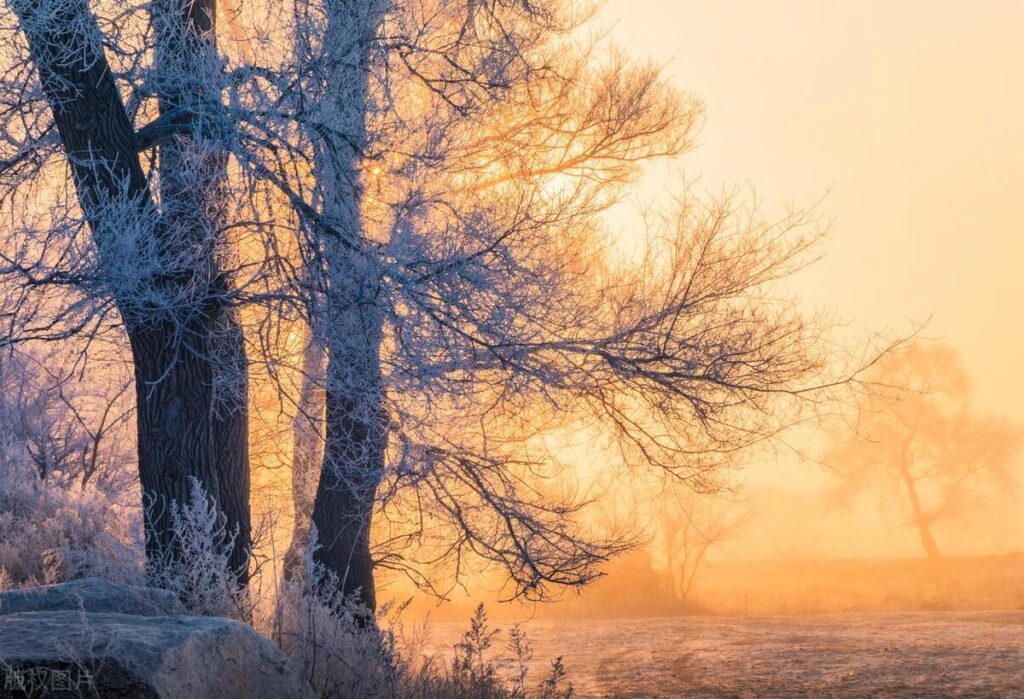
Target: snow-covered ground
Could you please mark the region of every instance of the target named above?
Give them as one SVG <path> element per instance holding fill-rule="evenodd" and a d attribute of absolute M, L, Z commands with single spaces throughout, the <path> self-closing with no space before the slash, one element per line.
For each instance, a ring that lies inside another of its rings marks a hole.
<path fill-rule="evenodd" d="M 991 612 L 856 613 L 828 616 L 750 617 L 703 617 L 586 621 L 531 621 L 524 626 L 535 648 L 533 678 L 539 677 L 550 658 L 561 655 L 580 696 L 745 696 L 941 696 L 1024 697 L 1024 611 Z M 450 649 L 465 625 L 433 624 L 430 645 L 436 650 Z M 503 648 L 508 628 L 504 628 L 495 645 Z"/>

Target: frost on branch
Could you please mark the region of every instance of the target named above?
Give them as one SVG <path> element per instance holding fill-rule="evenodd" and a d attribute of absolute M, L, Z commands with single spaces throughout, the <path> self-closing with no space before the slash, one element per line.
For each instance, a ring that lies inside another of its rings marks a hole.
<path fill-rule="evenodd" d="M 342 584 L 366 580 L 367 540 L 373 538 L 376 566 L 400 568 L 428 587 L 422 570 L 446 560 L 456 574 L 481 557 L 509 573 L 512 595 L 546 596 L 558 585 L 580 585 L 599 575 L 599 563 L 629 544 L 628 537 L 591 531 L 585 511 L 596 491 L 574 477 L 590 465 L 551 446 L 560 434 L 597 434 L 593 458 L 631 468 L 656 468 L 702 492 L 719 488 L 722 470 L 744 450 L 770 440 L 856 374 L 859 364 L 840 366 L 823 321 L 801 315 L 777 284 L 812 260 L 820 231 L 812 215 L 797 211 L 770 221 L 729 198 L 702 197 L 680 180 L 676 201 L 637 229 L 647 240 L 644 259 L 633 265 L 620 260 L 604 217 L 650 161 L 675 157 L 687 150 L 702 112 L 699 101 L 669 89 L 654 67 L 634 63 L 598 40 L 580 40 L 582 15 L 571 4 L 475 3 L 435 0 L 404 3 L 303 3 L 274 30 L 249 32 L 257 45 L 285 46 L 264 68 L 238 67 L 240 103 L 253 101 L 236 134 L 238 164 L 275 210 L 273 246 L 288 235 L 295 262 L 273 268 L 271 277 L 325 349 L 326 452 L 313 516 Z"/>

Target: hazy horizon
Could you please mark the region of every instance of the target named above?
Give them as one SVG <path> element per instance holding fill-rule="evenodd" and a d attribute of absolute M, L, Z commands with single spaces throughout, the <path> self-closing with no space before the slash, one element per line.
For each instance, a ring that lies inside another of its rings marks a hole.
<path fill-rule="evenodd" d="M 832 225 L 820 260 L 786 284 L 812 308 L 833 314 L 855 338 L 889 330 L 899 332 L 926 322 L 921 336 L 944 341 L 961 354 L 970 377 L 974 410 L 1019 422 L 1024 380 L 1014 348 L 1024 337 L 1024 314 L 1005 310 L 1024 295 L 1024 212 L 1014 201 L 1024 185 L 1024 4 L 1014 2 L 905 4 L 795 0 L 777 3 L 610 0 L 599 17 L 629 52 L 663 65 L 674 86 L 700 98 L 707 108 L 694 151 L 683 158 L 683 171 L 711 193 L 738 186 L 742 195 L 755 190 L 766 211 L 816 205 L 821 218 Z M 913 556 L 919 548 L 912 527 L 903 526 L 898 512 L 880 510 L 869 495 L 827 512 L 815 500 L 835 484 L 826 469 L 790 455 L 753 462 L 745 471 L 746 495 L 761 515 L 729 545 L 731 557 L 746 559 L 777 555 L 887 557 Z M 950 553 L 981 554 L 1024 549 L 1024 518 L 1016 516 L 1021 490 L 1018 482 L 1016 499 L 947 528 Z M 638 199 L 655 202 L 665 186 L 660 174 L 644 180 Z M 615 223 L 628 239 L 635 227 L 627 209 Z"/>

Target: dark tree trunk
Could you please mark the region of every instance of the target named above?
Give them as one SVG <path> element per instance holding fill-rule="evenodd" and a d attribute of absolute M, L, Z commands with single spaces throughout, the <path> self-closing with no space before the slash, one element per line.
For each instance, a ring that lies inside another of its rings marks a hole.
<path fill-rule="evenodd" d="M 325 387 L 325 426 L 324 457 L 313 510 L 312 523 L 318 533 L 315 560 L 337 576 L 344 595 L 357 595 L 372 612 L 376 604 L 370 536 L 378 486 L 383 476 L 388 430 L 388 417 L 384 402 L 384 386 L 380 363 L 382 336 L 382 316 L 378 305 L 379 285 L 373 265 L 359 255 L 336 250 L 328 265 L 328 288 L 325 314 L 327 365 Z"/>
<path fill-rule="evenodd" d="M 217 125 L 222 119 L 217 83 L 219 64 L 215 49 L 216 0 L 155 0 L 151 10 L 156 39 L 156 85 L 161 116 L 173 115 L 182 132 L 160 144 L 159 159 L 162 211 L 165 228 L 174 232 L 165 249 L 171 268 L 185 260 L 184 269 L 176 270 L 188 278 L 198 278 L 208 293 L 195 300 L 199 314 L 194 340 L 178 354 L 190 355 L 183 370 L 202 378 L 208 393 L 197 394 L 191 413 L 210 422 L 208 444 L 202 448 L 214 461 L 208 465 L 204 453 L 195 452 L 197 470 L 217 476 L 203 484 L 216 501 L 236 542 L 230 553 L 230 565 L 242 583 L 247 582 L 251 544 L 250 477 L 248 446 L 248 365 L 242 329 L 236 312 L 227 303 L 229 288 L 220 268 L 219 256 L 224 226 L 224 183 L 227 163 L 225 154 L 191 134 L 193 124 Z"/>
<path fill-rule="evenodd" d="M 377 488 L 383 471 L 386 440 L 386 424 L 383 411 L 361 396 L 351 399 L 331 389 L 332 357 L 328 365 L 328 387 L 326 401 L 326 438 L 324 463 L 316 495 L 312 520 L 318 534 L 315 560 L 339 577 L 341 592 L 347 596 L 356 595 L 372 611 L 377 607 L 370 542 L 370 532 Z M 348 362 L 344 359 L 334 365 L 347 366 Z"/>
<path fill-rule="evenodd" d="M 323 296 L 322 316 L 315 319 L 327 352 L 324 459 L 311 519 L 318 535 L 314 559 L 338 577 L 342 593 L 358 596 L 372 612 L 376 604 L 370 537 L 377 490 L 382 479 L 388 431 L 380 359 L 383 333 L 379 278 L 373 253 L 363 247 L 362 198 L 360 150 L 366 139 L 365 127 L 371 50 L 386 4 L 378 0 L 334 0 L 326 5 L 327 27 L 323 43 L 331 52 L 316 88 L 321 107 L 334 119 L 335 129 L 314 136 L 317 140 L 314 172 L 324 205 L 322 215 L 340 234 L 321 238 L 318 243 Z"/>
<path fill-rule="evenodd" d="M 233 310 L 212 303 L 206 312 L 155 320 L 129 329 L 136 381 L 139 470 L 144 502 L 150 506 L 146 523 L 147 560 L 155 564 L 178 555 L 168 517 L 170 502 L 187 502 L 191 489 L 191 479 L 195 479 L 222 516 L 233 545 L 228 553 L 229 564 L 240 585 L 248 584 L 251 547 L 250 480 L 248 449 L 247 366 L 241 328 Z M 221 386 L 226 379 L 232 383 L 228 390 Z"/>
<path fill-rule="evenodd" d="M 185 308 L 158 308 L 130 292 L 116 291 L 114 299 L 127 329 L 135 363 L 138 418 L 139 470 L 144 499 L 154 504 L 153 516 L 146 526 L 148 558 L 151 562 L 176 552 L 166 550 L 171 540 L 167 527 L 168 503 L 188 497 L 191 476 L 211 495 L 238 536 L 230 560 L 244 579 L 247 574 L 249 538 L 247 422 L 244 382 L 231 399 L 218 389 L 216 371 L 244 372 L 246 364 L 240 329 L 225 301 L 225 283 L 215 269 L 179 269 L 163 269 L 159 278 L 148 280 L 149 291 L 165 297 L 191 299 Z M 115 202 L 138 209 L 139 220 L 152 222 L 158 248 L 169 257 L 168 226 L 155 205 L 137 154 L 135 135 L 101 47 L 99 28 L 86 0 L 67 0 L 61 3 L 39 3 L 34 0 L 18 0 L 12 4 L 26 36 L 71 167 L 78 198 L 100 254 L 101 264 L 113 275 L 125 250 L 111 251 L 120 232 L 104 219 L 104 203 Z M 191 259 L 213 259 L 193 251 Z"/>
<path fill-rule="evenodd" d="M 147 558 L 154 563 L 177 555 L 170 519 L 170 502 L 188 503 L 193 477 L 213 500 L 224 515 L 229 533 L 236 536 L 236 545 L 230 554 L 230 565 L 243 582 L 247 579 L 248 559 L 248 473 L 231 467 L 248 453 L 245 430 L 229 430 L 232 420 L 217 419 L 217 398 L 211 389 L 216 368 L 210 359 L 207 320 L 197 316 L 192 341 L 169 341 L 179 329 L 159 323 L 130 333 L 138 399 L 137 415 L 140 481 L 148 513 L 146 524 Z"/>

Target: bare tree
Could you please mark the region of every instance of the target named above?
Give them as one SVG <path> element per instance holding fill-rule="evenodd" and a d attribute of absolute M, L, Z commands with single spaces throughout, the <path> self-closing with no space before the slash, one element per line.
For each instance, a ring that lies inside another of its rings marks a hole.
<path fill-rule="evenodd" d="M 19 291 L 20 339 L 61 339 L 83 333 L 90 336 L 111 329 L 115 308 L 133 355 L 137 410 L 139 472 L 144 498 L 149 501 L 146 546 L 151 559 L 173 555 L 173 537 L 169 534 L 171 502 L 187 500 L 192 476 L 210 492 L 238 535 L 230 560 L 241 580 L 247 577 L 249 539 L 246 360 L 241 332 L 233 310 L 231 276 L 222 268 L 224 237 L 223 150 L 215 138 L 221 66 L 213 47 L 215 6 L 212 0 L 162 0 L 144 5 L 113 3 L 100 6 L 109 15 L 95 15 L 87 0 L 10 0 L 5 24 L 5 75 L 0 89 L 3 153 L 0 157 L 0 194 L 12 212 L 25 213 L 25 220 L 12 220 L 4 242 L 3 271 Z M 135 123 L 155 112 L 160 117 L 136 134 Z M 156 166 L 139 158 L 159 146 Z"/>
<path fill-rule="evenodd" d="M 819 234 L 811 216 L 797 211 L 775 223 L 743 211 L 729 198 L 705 201 L 683 187 L 673 207 L 650 222 L 646 257 L 634 266 L 617 261 L 602 218 L 647 161 L 684 153 L 701 112 L 699 102 L 670 90 L 653 68 L 635 64 L 599 43 L 580 43 L 582 16 L 566 3 L 482 3 L 447 0 L 367 3 L 329 0 L 299 3 L 281 19 L 281 33 L 250 31 L 253 41 L 267 40 L 266 64 L 242 68 L 235 156 L 252 181 L 275 192 L 275 244 L 291 233 L 301 264 L 279 265 L 279 293 L 296 295 L 327 351 L 325 457 L 312 518 L 319 535 L 318 561 L 373 607 L 373 565 L 410 567 L 445 560 L 459 570 L 472 554 L 505 567 L 518 594 L 542 598 L 551 585 L 582 585 L 599 574 L 598 565 L 626 543 L 589 532 L 576 516 L 588 499 L 572 491 L 563 475 L 573 466 L 544 446 L 544 436 L 588 427 L 611 438 L 623 465 L 655 467 L 705 490 L 715 488 L 717 468 L 738 451 L 770 438 L 793 421 L 802 404 L 851 376 L 834 366 L 822 323 L 799 316 L 792 303 L 773 293 L 775 283 L 803 266 Z M 275 54 L 272 34 L 292 48 Z"/>
<path fill-rule="evenodd" d="M 967 513 L 982 489 L 1007 484 L 1021 441 L 1021 430 L 1003 420 L 978 415 L 971 406 L 968 379 L 959 356 L 947 344 L 919 342 L 886 356 L 871 371 L 856 412 L 850 420 L 851 430 L 839 429 L 824 460 L 843 480 L 841 493 L 845 495 L 870 489 L 896 501 L 917 531 L 922 549 L 929 558 L 938 559 L 941 553 L 932 530 L 935 524 Z"/>
<path fill-rule="evenodd" d="M 735 536 L 749 520 L 749 512 L 732 500 L 701 493 L 669 482 L 667 491 L 654 499 L 658 529 L 654 539 L 654 543 L 672 580 L 676 597 L 684 603 L 689 600 L 699 574 L 703 569 L 709 553 Z"/>

